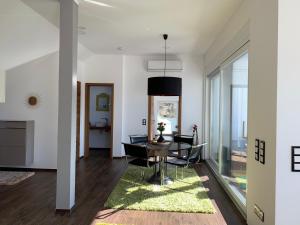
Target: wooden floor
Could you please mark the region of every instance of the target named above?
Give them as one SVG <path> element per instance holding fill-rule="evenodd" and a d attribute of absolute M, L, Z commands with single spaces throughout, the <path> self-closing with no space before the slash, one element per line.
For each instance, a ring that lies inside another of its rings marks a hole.
<path fill-rule="evenodd" d="M 55 214 L 55 199 L 56 173 L 52 172 L 38 172 L 32 177 L 14 186 L 0 186 L 0 225 L 86 225 L 97 224 L 97 222 L 120 223 L 130 225 L 185 225 L 189 224 L 198 225 L 241 225 L 246 224 L 242 217 L 229 199 L 219 185 L 208 169 L 205 164 L 197 165 L 196 169 L 200 176 L 205 180 L 204 184 L 208 191 L 209 196 L 212 200 L 217 210 L 214 215 L 199 214 L 159 212 L 147 212 L 120 210 L 122 211 L 104 210 L 103 206 L 108 196 L 115 186 L 126 167 L 124 160 L 115 160 L 111 161 L 98 152 L 94 151 L 88 160 L 81 160 L 77 167 L 76 194 L 76 207 L 71 216 Z"/>

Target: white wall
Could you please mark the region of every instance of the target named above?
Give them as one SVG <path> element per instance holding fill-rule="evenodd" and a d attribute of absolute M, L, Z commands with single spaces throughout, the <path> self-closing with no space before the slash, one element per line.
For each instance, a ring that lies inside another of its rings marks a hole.
<path fill-rule="evenodd" d="M 0 120 L 35 120 L 34 148 L 34 163 L 29 167 L 38 168 L 49 168 L 56 169 L 57 153 L 57 145 L 58 97 L 58 54 L 54 53 L 35 60 L 7 71 L 6 82 L 6 102 L 0 105 Z M 27 106 L 26 99 L 30 94 L 37 94 L 40 98 L 40 102 L 38 108 L 31 108 Z"/>
<path fill-rule="evenodd" d="M 57 133 L 58 77 L 58 53 L 54 53 L 23 65 L 8 71 L 7 80 L 7 102 L 4 104 L 0 104 L 0 119 L 5 120 L 36 120 L 35 155 L 34 164 L 30 167 L 37 168 L 56 168 L 57 144 Z M 113 133 L 114 137 L 113 148 L 114 156 L 123 156 L 121 141 L 129 141 L 128 134 L 147 134 L 147 126 L 142 126 L 142 119 L 147 117 L 147 77 L 161 75 L 156 73 L 149 74 L 145 68 L 147 57 L 137 56 L 103 55 L 96 55 L 83 62 L 78 62 L 78 80 L 82 81 L 81 100 L 81 137 L 80 155 L 82 156 L 84 152 L 84 118 L 85 83 L 114 83 L 114 122 Z M 201 128 L 202 120 L 202 97 L 203 75 L 203 63 L 201 57 L 183 55 L 180 56 L 184 65 L 184 70 L 181 75 L 183 78 L 183 101 L 182 132 L 187 134 L 192 133 L 192 124 L 198 124 Z M 39 108 L 35 109 L 30 109 L 25 106 L 25 97 L 31 93 L 36 93 L 41 95 L 41 104 Z M 179 75 L 177 72 L 170 75 Z"/>
<path fill-rule="evenodd" d="M 292 0 L 279 0 L 278 37 L 278 50 L 277 95 L 277 128 L 276 173 L 276 225 L 300 225 L 300 208 L 299 204 L 300 200 L 300 173 L 292 173 L 290 159 L 291 146 L 300 146 L 300 103 L 300 90 L 299 86 L 300 82 L 300 70 L 299 66 L 300 54 L 300 30 L 295 28 L 299 26 L 300 16 L 299 12 L 300 6 L 300 2 Z"/>
<path fill-rule="evenodd" d="M 113 137 L 113 156 L 116 157 L 122 156 L 123 153 L 121 144 L 122 140 L 123 119 L 122 121 L 123 111 L 123 56 L 119 55 L 96 55 L 91 57 L 85 61 L 85 68 L 84 72 L 85 82 L 90 83 L 114 83 L 114 114 Z"/>
<path fill-rule="evenodd" d="M 35 120 L 34 163 L 28 167 L 35 168 L 57 169 L 57 146 L 58 100 L 58 53 L 53 53 L 6 71 L 6 80 L 5 84 L 6 94 L 6 99 L 5 103 L 0 103 L 0 120 Z M 81 155 L 83 155 L 84 149 L 83 141 L 84 137 L 83 129 L 84 125 L 84 88 L 82 88 L 81 109 L 82 116 L 81 117 Z M 27 106 L 26 99 L 30 94 L 37 94 L 40 98 L 40 105 L 36 108 L 31 108 Z M 78 79 L 83 80 L 84 63 L 80 62 L 78 64 Z M 81 86 L 85 86 L 83 82 Z"/>
<path fill-rule="evenodd" d="M 147 134 L 147 126 L 142 126 L 142 119 L 147 119 L 148 107 L 147 84 L 147 78 L 151 76 L 158 76 L 163 74 L 161 73 L 150 73 L 146 71 L 146 66 L 147 60 L 151 57 L 143 56 L 125 56 L 124 60 L 124 130 L 123 141 L 129 141 L 129 135 L 134 134 Z M 192 134 L 192 128 L 193 124 L 197 124 L 200 128 L 202 125 L 202 101 L 203 79 L 203 62 L 202 57 L 189 55 L 182 55 L 178 56 L 183 62 L 184 71 L 180 73 L 167 73 L 168 76 L 179 76 L 183 78 L 182 97 L 182 134 Z M 200 129 L 199 133 L 199 137 L 201 137 L 202 132 Z"/>
<path fill-rule="evenodd" d="M 249 225 L 257 225 L 262 224 L 271 225 L 275 225 L 275 187 L 276 183 L 275 179 L 276 161 L 276 123 L 277 79 L 276 75 L 277 55 L 277 37 L 278 33 L 277 24 L 278 19 L 277 16 L 278 9 L 276 1 L 272 0 L 267 0 L 263 1 L 257 0 L 252 0 L 251 14 L 250 37 L 251 40 L 249 52 L 249 94 L 248 100 L 249 104 L 248 115 L 248 147 L 247 170 L 248 187 L 247 196 L 247 220 Z M 266 162 L 264 165 L 254 160 L 254 147 L 256 138 L 266 141 Z M 257 204 L 265 213 L 265 221 L 263 224 L 253 212 L 254 204 Z"/>
<path fill-rule="evenodd" d="M 92 126 L 96 126 L 96 123 L 101 121 L 104 122 L 103 118 L 107 118 L 108 125 L 111 125 L 111 111 L 96 111 L 96 99 L 97 95 L 104 93 L 110 96 L 109 97 L 110 104 L 112 103 L 111 99 L 112 95 L 112 88 L 108 86 L 91 86 L 90 91 L 90 122 Z M 89 142 L 90 148 L 111 148 L 110 137 L 111 139 L 110 132 L 111 131 L 97 130 L 90 130 L 89 135 Z M 109 109 L 111 110 L 110 106 Z"/>
<path fill-rule="evenodd" d="M 0 68 L 0 103 L 4 103 L 5 101 L 5 94 L 6 86 L 5 88 L 6 78 L 6 74 L 4 70 L 3 72 Z"/>
<path fill-rule="evenodd" d="M 222 63 L 232 54 L 240 47 L 249 40 L 249 30 L 250 8 L 251 0 L 244 0 L 244 1 L 238 10 L 234 13 L 216 39 L 206 53 L 204 59 L 205 65 L 205 69 L 206 75 L 210 73 L 218 67 Z"/>
<path fill-rule="evenodd" d="M 85 63 L 79 60 L 77 66 L 78 64 L 77 78 L 81 83 L 81 107 L 80 112 L 81 110 L 80 119 L 80 157 L 83 156 L 84 156 L 84 141 L 85 135 L 84 131 L 85 123 L 85 75 Z"/>

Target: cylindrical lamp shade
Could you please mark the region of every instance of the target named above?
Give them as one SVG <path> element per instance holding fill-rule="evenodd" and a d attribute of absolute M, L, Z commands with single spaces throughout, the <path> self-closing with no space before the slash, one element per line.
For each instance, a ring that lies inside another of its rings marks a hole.
<path fill-rule="evenodd" d="M 182 94 L 182 79 L 177 77 L 150 77 L 152 78 L 148 78 L 148 95 L 151 96 L 181 96 Z"/>

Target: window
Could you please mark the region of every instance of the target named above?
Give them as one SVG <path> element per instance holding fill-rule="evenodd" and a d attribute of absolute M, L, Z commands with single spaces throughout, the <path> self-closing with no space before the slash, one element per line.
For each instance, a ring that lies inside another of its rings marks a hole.
<path fill-rule="evenodd" d="M 219 175 L 227 188 L 229 188 L 235 199 L 236 199 L 245 206 L 246 202 L 247 184 L 246 168 L 247 162 L 247 128 L 248 94 L 248 53 L 243 53 L 228 63 L 221 67 L 221 72 L 209 79 L 210 83 L 210 139 L 210 154 L 211 164 Z"/>
<path fill-rule="evenodd" d="M 178 117 L 179 101 L 179 97 L 171 96 L 155 96 L 154 99 L 154 112 L 155 124 L 154 128 L 155 134 L 160 134 L 157 130 L 157 123 L 162 122 L 166 124 L 165 128 L 164 135 L 172 135 L 177 132 L 178 132 Z"/>
<path fill-rule="evenodd" d="M 211 95 L 210 110 L 211 114 L 210 115 L 210 156 L 214 163 L 217 164 L 219 163 L 219 153 L 220 133 L 220 83 L 221 85 L 220 78 L 220 73 L 218 73 L 218 74 L 212 77 L 210 81 L 210 91 L 211 89 L 210 97 Z"/>

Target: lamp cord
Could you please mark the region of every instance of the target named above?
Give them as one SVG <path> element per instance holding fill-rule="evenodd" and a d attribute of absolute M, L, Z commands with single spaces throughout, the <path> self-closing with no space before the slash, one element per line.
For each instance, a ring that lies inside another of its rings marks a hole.
<path fill-rule="evenodd" d="M 166 62 L 167 64 L 166 60 L 167 62 L 166 55 L 166 48 L 167 50 L 166 43 L 166 38 L 165 40 L 165 59 L 164 72 L 164 77 L 166 74 Z"/>

